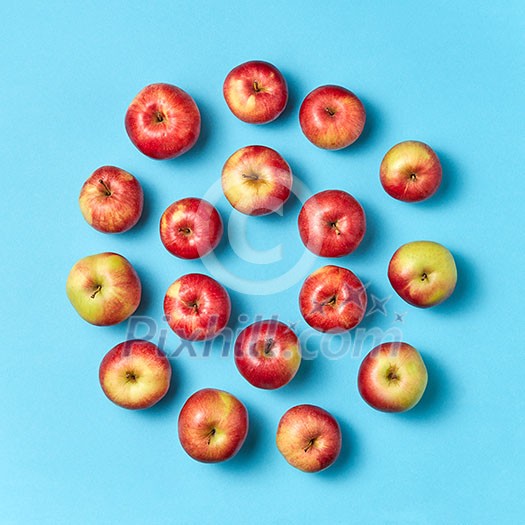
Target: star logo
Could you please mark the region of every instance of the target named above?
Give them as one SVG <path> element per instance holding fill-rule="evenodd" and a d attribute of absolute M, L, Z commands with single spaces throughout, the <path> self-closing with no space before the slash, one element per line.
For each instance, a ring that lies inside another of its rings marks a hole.
<path fill-rule="evenodd" d="M 369 310 L 366 315 L 367 317 L 376 313 L 380 313 L 385 316 L 387 316 L 387 312 L 386 305 L 391 298 L 391 296 L 388 296 L 382 299 L 379 298 L 372 293 L 370 296 L 372 304 Z"/>
<path fill-rule="evenodd" d="M 404 322 L 404 318 L 407 312 L 400 313 L 396 312 L 395 313 L 395 321 L 398 322 L 402 323 Z"/>

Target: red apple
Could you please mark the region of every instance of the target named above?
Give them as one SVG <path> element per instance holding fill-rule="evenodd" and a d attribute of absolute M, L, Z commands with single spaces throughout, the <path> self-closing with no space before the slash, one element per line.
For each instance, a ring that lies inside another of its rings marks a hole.
<path fill-rule="evenodd" d="M 248 419 L 248 413 L 244 405 L 230 393 L 221 390 L 206 388 L 196 392 L 186 401 L 179 415 L 178 424 L 179 439 L 184 450 L 195 460 L 206 463 L 216 463 L 230 459 L 240 450 L 246 438 L 249 424 Z"/>
<path fill-rule="evenodd" d="M 263 124 L 275 120 L 285 109 L 288 98 L 288 90 L 286 82 L 283 76 L 275 66 L 267 62 L 261 61 L 250 61 L 237 66 L 228 73 L 223 85 L 223 92 L 226 103 L 234 115 L 241 120 L 248 123 Z"/>
<path fill-rule="evenodd" d="M 392 286 L 399 296 L 411 305 L 423 308 L 432 307 L 446 300 L 454 291 L 457 280 L 457 271 L 454 259 L 450 251 L 439 243 L 428 241 L 414 241 L 401 246 L 392 256 L 388 269 L 388 277 Z"/>
<path fill-rule="evenodd" d="M 266 389 L 277 389 L 289 383 L 296 374 L 301 362 L 300 344 L 296 335 L 286 324 L 273 319 L 254 323 L 242 330 L 235 343 L 235 363 L 242 376 L 255 387 Z"/>
<path fill-rule="evenodd" d="M 327 411 L 317 406 L 305 404 L 293 407 L 284 414 L 279 422 L 276 439 L 277 447 L 288 463 L 296 468 L 305 472 L 316 472 L 326 469 L 334 463 L 339 455 L 342 443 L 341 431 L 337 420 Z"/>
<path fill-rule="evenodd" d="M 165 396 L 169 388 L 171 376 L 171 366 L 167 357 L 157 346 L 149 342 L 141 340 L 131 340 L 119 344 L 114 347 L 106 354 L 101 363 L 99 371 L 99 381 L 106 396 L 114 403 L 124 408 L 131 409 L 144 409 L 152 406 Z"/>
<path fill-rule="evenodd" d="M 308 94 L 301 105 L 299 114 L 300 126 L 307 139 L 320 148 L 334 150 L 345 148 L 357 140 L 364 128 L 366 117 L 364 106 L 356 95 L 344 87 L 333 85 L 326 85 L 317 88 Z"/>
<path fill-rule="evenodd" d="M 79 203 L 82 214 L 85 219 L 93 228 L 104 233 L 117 233 L 124 232 L 130 229 L 137 223 L 141 216 L 143 207 L 143 192 L 140 184 L 136 178 L 125 170 L 112 166 L 103 166 L 94 171 L 82 186 L 79 198 Z"/>
<path fill-rule="evenodd" d="M 264 146 L 252 145 L 240 149 L 230 156 L 222 169 L 222 186 L 225 196 L 234 208 L 247 215 L 265 215 L 278 210 L 289 198 L 293 181 L 291 170 L 288 164 L 279 153 L 272 149 Z"/>
<path fill-rule="evenodd" d="M 125 127 L 131 142 L 144 154 L 155 159 L 168 159 L 178 157 L 192 148 L 196 143 L 200 133 L 201 121 L 199 110 L 191 96 L 181 89 L 173 85 L 162 83 L 147 85 L 137 95 L 128 108 L 125 119 Z"/>
<path fill-rule="evenodd" d="M 138 276 L 130 262 L 122 256 L 115 253 L 107 252 L 86 257 L 78 261 L 72 268 L 69 274 L 66 285 L 66 293 L 71 303 L 81 317 L 88 322 L 95 325 L 104 326 L 117 324 L 131 316 L 137 308 L 141 299 L 141 283 Z"/>
<path fill-rule="evenodd" d="M 169 252 L 178 257 L 185 259 L 194 259 L 205 256 L 217 246 L 221 239 L 223 232 L 223 226 L 221 218 L 215 207 L 205 200 L 197 198 L 185 198 L 175 202 L 168 207 L 162 215 L 160 223 L 160 233 L 161 241 Z"/>
<path fill-rule="evenodd" d="M 329 265 L 320 268 L 308 276 L 304 282 L 299 295 L 299 303 L 301 314 L 308 324 L 318 331 L 336 333 L 348 331 L 358 325 L 364 317 L 367 303 L 367 296 L 365 287 L 356 275 L 348 269 L 333 265 Z"/>
<path fill-rule="evenodd" d="M 305 202 L 300 212 L 298 219 L 299 233 L 304 244 L 312 252 L 323 257 L 340 257 L 349 254 L 357 248 L 364 236 L 366 228 L 366 222 L 364 210 L 357 200 L 349 194 L 341 190 L 327 190 L 314 195 Z"/>
<path fill-rule="evenodd" d="M 398 342 L 381 344 L 373 349 L 365 358 L 360 367 L 358 375 L 358 388 L 362 397 L 369 405 L 378 410 L 386 412 L 402 412 L 410 409 L 418 403 L 424 393 L 427 383 L 427 370 L 419 352 L 409 344 Z"/>
<path fill-rule="evenodd" d="M 199 341 L 212 339 L 224 329 L 228 322 L 231 312 L 231 304 L 229 296 L 224 287 L 212 278 L 206 275 L 195 273 L 184 275 L 172 283 L 166 293 L 164 300 L 164 310 L 168 324 L 178 336 L 186 340 Z"/>
<path fill-rule="evenodd" d="M 407 202 L 415 202 L 425 200 L 434 194 L 439 187 L 442 179 L 442 169 L 439 159 L 431 147 L 420 141 L 406 141 L 393 146 L 386 154 L 382 161 L 380 168 L 380 179 L 384 189 L 391 196 L 396 199 Z"/>

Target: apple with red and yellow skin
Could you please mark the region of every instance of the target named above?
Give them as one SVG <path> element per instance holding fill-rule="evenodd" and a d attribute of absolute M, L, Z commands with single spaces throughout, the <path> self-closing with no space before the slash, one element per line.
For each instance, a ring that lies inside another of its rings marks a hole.
<path fill-rule="evenodd" d="M 222 186 L 224 194 L 232 206 L 242 213 L 249 215 L 267 215 L 280 209 L 290 196 L 293 180 L 292 172 L 289 165 L 279 153 L 268 147 L 257 145 L 252 145 L 240 149 L 229 157 L 222 170 Z"/>
<path fill-rule="evenodd" d="M 194 393 L 185 403 L 179 415 L 178 422 L 178 430 L 180 442 L 183 448 L 189 456 L 198 461 L 206 463 L 215 463 L 225 461 L 233 457 L 241 448 L 247 436 L 249 424 L 248 412 L 243 404 L 236 397 L 229 393 L 221 390 L 210 388 L 205 388 Z"/>
<path fill-rule="evenodd" d="M 304 203 L 299 214 L 298 221 L 299 232 L 304 245 L 315 254 L 324 257 L 339 257 L 347 255 L 354 251 L 359 245 L 363 238 L 366 230 L 366 220 L 363 208 L 353 196 L 341 190 L 326 190 L 312 196 Z"/>
<path fill-rule="evenodd" d="M 104 326 L 117 324 L 131 316 L 137 308 L 141 299 L 141 282 L 131 263 L 121 255 L 110 252 L 106 252 L 89 256 L 77 261 L 70 271 L 66 285 L 66 293 L 71 303 L 79 315 L 89 323 L 100 326 Z"/>
<path fill-rule="evenodd" d="M 321 332 L 339 333 L 347 331 L 358 325 L 365 315 L 367 303 L 367 296 L 365 287 L 356 275 L 348 269 L 333 265 L 327 265 L 316 270 L 305 279 L 299 294 L 299 305 L 302 316 L 311 327 Z"/>
<path fill-rule="evenodd" d="M 401 412 L 411 409 L 419 402 L 426 388 L 428 377 L 425 365 L 418 351 L 412 346 L 403 342 L 382 343 L 369 352 L 361 364 L 358 374 L 358 388 L 362 397 L 369 405 L 378 410 L 386 412 Z"/>
<path fill-rule="evenodd" d="M 442 168 L 438 157 L 431 147 L 421 141 L 404 141 L 393 146 L 385 155 L 380 165 L 380 180 L 383 187 L 388 194 L 394 198 L 406 202 L 415 202 L 422 201 L 432 196 L 439 188 L 442 178 Z"/>
<path fill-rule="evenodd" d="M 257 321 L 243 329 L 236 339 L 235 346 L 235 363 L 240 373 L 249 383 L 258 388 L 267 389 L 277 389 L 289 383 L 298 371 L 301 361 L 300 343 L 295 333 L 285 324 L 275 319 Z"/>
<path fill-rule="evenodd" d="M 143 409 L 151 407 L 163 398 L 169 389 L 171 377 L 171 366 L 167 357 L 157 346 L 150 342 L 142 340 L 129 340 L 114 346 L 104 357 L 99 367 L 99 379 L 102 389 L 107 397 L 114 403 L 124 408 L 131 409 Z"/>
<path fill-rule="evenodd" d="M 138 93 L 129 106 L 125 118 L 125 127 L 131 141 L 143 154 L 158 160 L 175 158 L 190 150 L 198 140 L 201 127 L 201 119 L 199 109 L 191 96 L 183 90 L 173 85 L 164 83 L 157 83 L 146 86 Z"/>
<path fill-rule="evenodd" d="M 183 198 L 170 205 L 162 215 L 160 223 L 160 235 L 162 243 L 171 254 L 184 259 L 196 259 L 204 256 L 213 250 L 220 242 L 223 232 L 223 225 L 221 217 L 215 207 L 205 200 L 198 198 Z"/>
<path fill-rule="evenodd" d="M 302 471 L 313 473 L 326 469 L 334 463 L 339 455 L 342 444 L 342 437 L 340 427 L 336 419 L 327 411 L 317 406 L 306 404 L 302 404 L 289 409 L 281 418 L 277 428 L 276 442 L 278 449 L 289 464 Z"/>
<path fill-rule="evenodd" d="M 229 108 L 235 116 L 246 123 L 263 124 L 275 120 L 285 109 L 288 98 L 288 90 L 286 80 L 278 69 L 270 63 L 262 61 L 248 61 L 232 69 L 228 74 L 223 85 L 223 95 Z"/>
<path fill-rule="evenodd" d="M 457 281 L 457 268 L 453 257 L 449 250 L 439 243 L 428 241 L 415 241 L 403 245 L 393 254 L 388 267 L 388 277 L 392 286 L 401 298 L 413 306 L 424 308 L 432 307 L 445 301 L 454 291 Z"/>
<path fill-rule="evenodd" d="M 366 113 L 363 105 L 359 98 L 349 90 L 343 87 L 335 85 L 325 85 L 315 89 L 307 95 L 301 105 L 299 114 L 300 126 L 307 139 L 319 148 L 331 150 L 336 150 L 344 148 L 356 141 L 363 131 L 366 119 Z"/>
<path fill-rule="evenodd" d="M 211 340 L 225 328 L 229 320 L 231 312 L 231 304 L 229 295 L 223 286 L 215 280 L 207 275 L 196 273 L 190 273 L 182 276 L 172 283 L 166 293 L 164 300 L 164 310 L 167 322 L 174 332 L 183 339 L 195 341 Z"/>
<path fill-rule="evenodd" d="M 104 233 L 121 233 L 129 230 L 139 221 L 143 208 L 143 192 L 140 184 L 135 177 L 123 169 L 112 166 L 102 166 L 93 172 L 82 186 L 79 197 L 79 206 L 84 219 L 95 229 Z"/>

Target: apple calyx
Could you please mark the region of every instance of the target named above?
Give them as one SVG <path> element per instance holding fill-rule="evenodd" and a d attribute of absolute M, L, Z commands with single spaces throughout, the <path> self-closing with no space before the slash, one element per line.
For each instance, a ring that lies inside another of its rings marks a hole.
<path fill-rule="evenodd" d="M 103 179 L 99 179 L 99 182 L 103 187 L 105 191 L 105 195 L 108 197 L 112 195 L 112 193 L 108 186 Z"/>
<path fill-rule="evenodd" d="M 417 179 L 417 175 L 415 173 L 411 173 L 409 177 L 412 181 L 415 181 Z"/>
<path fill-rule="evenodd" d="M 165 115 L 160 111 L 158 110 L 154 112 L 154 114 L 155 122 L 159 124 L 164 122 L 166 119 Z"/>
<path fill-rule="evenodd" d="M 396 366 L 392 365 L 388 368 L 386 376 L 389 382 L 397 382 L 399 379 L 398 373 L 398 369 Z"/>
<path fill-rule="evenodd" d="M 126 374 L 126 378 L 128 382 L 133 382 L 133 383 L 137 381 L 137 377 L 135 373 L 132 371 L 127 371 Z"/>
<path fill-rule="evenodd" d="M 178 231 L 181 233 L 182 233 L 187 236 L 189 236 L 192 232 L 192 230 L 188 227 L 179 227 Z"/>
<path fill-rule="evenodd" d="M 428 276 L 426 272 L 423 272 L 421 276 L 421 281 L 423 282 L 428 279 Z"/>

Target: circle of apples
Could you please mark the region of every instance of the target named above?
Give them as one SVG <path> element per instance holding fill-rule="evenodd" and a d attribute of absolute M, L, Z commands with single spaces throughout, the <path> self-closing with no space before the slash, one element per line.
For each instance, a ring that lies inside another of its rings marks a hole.
<path fill-rule="evenodd" d="M 130 139 L 140 152 L 154 159 L 173 159 L 191 149 L 198 140 L 201 124 L 200 112 L 193 98 L 179 87 L 164 83 L 148 85 L 132 100 L 125 117 L 125 128 Z M 100 326 L 118 324 L 133 315 L 141 300 L 141 281 L 130 262 L 117 253 L 101 253 L 85 257 L 74 264 L 67 279 L 66 292 L 74 308 L 85 321 Z M 200 462 L 219 462 L 231 458 L 240 450 L 248 432 L 248 411 L 241 401 L 226 391 L 208 388 L 197 391 L 185 402 L 178 419 L 179 438 L 184 451 Z M 249 145 L 233 153 L 224 163 L 221 179 L 224 196 L 238 212 L 258 217 L 280 210 L 291 194 L 293 175 L 289 165 L 277 151 L 262 145 Z M 113 403 L 128 409 L 145 409 L 160 401 L 168 391 L 172 368 L 164 352 L 149 341 L 133 340 L 119 343 L 106 354 L 99 367 L 99 379 L 103 392 Z M 418 404 L 427 386 L 427 371 L 419 351 L 406 342 L 384 343 L 370 350 L 360 365 L 357 388 L 367 405 L 384 412 L 403 412 Z M 235 345 L 235 363 L 241 375 L 257 389 L 278 389 L 292 381 L 301 363 L 300 341 L 292 328 L 275 319 L 254 322 L 239 333 Z M 306 248 L 319 257 L 342 257 L 356 250 L 366 231 L 365 210 L 353 196 L 340 189 L 327 189 L 308 198 L 298 216 L 299 235 Z M 363 320 L 367 303 L 366 288 L 352 270 L 334 265 L 322 266 L 306 277 L 299 294 L 299 308 L 305 321 L 319 332 L 340 333 L 353 329 Z M 388 279 L 399 296 L 413 306 L 425 308 L 440 304 L 453 293 L 458 275 L 452 254 L 441 244 L 425 240 L 406 243 L 395 252 L 388 265 Z M 229 294 L 219 282 L 206 275 L 191 272 L 173 281 L 166 293 L 163 306 L 168 324 L 179 337 L 192 341 L 209 340 L 220 334 L 230 320 L 231 304 Z M 276 434 L 276 446 L 288 463 L 305 472 L 318 472 L 335 463 L 341 448 L 341 430 L 334 416 L 315 405 L 300 405 L 290 408 L 280 419 Z M 361 136 L 366 122 L 366 110 L 358 96 L 343 86 L 325 85 L 312 90 L 304 99 L 299 110 L 299 124 L 306 138 L 317 147 L 328 150 L 346 148 Z M 78 202 L 84 219 L 94 228 L 103 233 L 126 232 L 140 220 L 143 204 L 143 190 L 135 177 L 119 167 L 103 166 L 94 171 L 82 186 Z M 223 84 L 223 95 L 229 109 L 239 119 L 252 125 L 272 122 L 284 112 L 289 97 L 285 78 L 274 65 L 263 61 L 249 61 L 230 70 Z M 160 219 L 160 239 L 169 252 L 180 259 L 199 259 L 216 248 L 223 234 L 223 223 L 217 208 L 203 199 L 192 196 L 176 201 L 167 208 Z M 387 194 L 403 202 L 418 202 L 433 196 L 442 181 L 441 163 L 432 148 L 423 142 L 411 140 L 394 145 L 385 155 L 379 169 L 380 181 Z"/>

